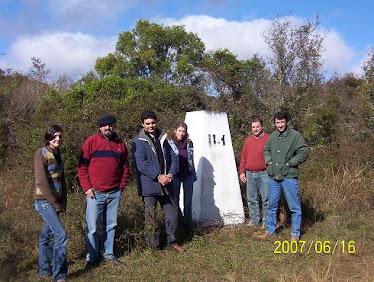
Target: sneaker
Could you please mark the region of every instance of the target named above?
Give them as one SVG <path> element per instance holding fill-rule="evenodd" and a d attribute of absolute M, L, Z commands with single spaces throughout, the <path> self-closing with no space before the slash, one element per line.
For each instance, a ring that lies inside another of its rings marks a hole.
<path fill-rule="evenodd" d="M 257 224 L 254 223 L 250 221 L 246 224 L 249 226 L 254 227 L 258 227 L 261 225 Z"/>
<path fill-rule="evenodd" d="M 274 236 L 275 235 L 267 232 L 266 232 L 262 234 L 255 234 L 254 237 L 260 239 L 267 239 Z"/>
<path fill-rule="evenodd" d="M 123 264 L 124 263 L 123 261 L 119 259 L 114 256 L 110 256 L 112 257 L 106 258 L 103 259 L 107 262 L 112 262 L 113 264 L 118 266 Z"/>
<path fill-rule="evenodd" d="M 292 242 L 293 241 L 298 242 L 299 240 L 299 236 L 291 236 L 290 242 L 291 241 Z"/>

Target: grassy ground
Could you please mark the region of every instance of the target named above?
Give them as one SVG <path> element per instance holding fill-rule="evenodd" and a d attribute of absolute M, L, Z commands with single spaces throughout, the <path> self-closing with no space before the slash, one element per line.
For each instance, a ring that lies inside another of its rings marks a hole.
<path fill-rule="evenodd" d="M 311 227 L 302 239 L 306 242 L 302 251 L 300 242 L 297 249 L 288 250 L 289 228 L 284 228 L 273 238 L 264 240 L 256 239 L 253 235 L 264 231 L 248 226 L 235 226 L 212 230 L 194 236 L 188 240 L 184 240 L 183 244 L 187 251 L 180 254 L 166 248 L 164 256 L 159 256 L 147 249 L 142 247 L 135 248 L 132 252 L 121 257 L 124 262 L 124 266 L 115 266 L 103 263 L 96 268 L 88 272 L 84 270 L 85 262 L 82 256 L 76 259 L 69 258 L 69 280 L 80 281 L 105 281 L 109 280 L 116 281 L 290 281 L 371 281 L 374 276 L 374 228 L 371 214 L 349 221 L 341 217 L 331 216 Z M 3 278 L 7 277 L 11 281 L 44 281 L 39 279 L 37 272 L 37 260 L 36 251 L 37 236 L 31 240 L 35 247 L 28 261 L 24 262 L 24 267 L 16 273 L 3 260 L 0 273 Z M 279 248 L 276 254 L 277 241 L 283 242 L 284 248 Z M 327 247 L 327 241 L 331 242 L 331 249 Z M 333 247 L 337 241 L 338 245 L 333 253 Z M 355 241 L 348 246 L 349 241 Z M 3 267 L 9 267 L 5 272 Z"/>
<path fill-rule="evenodd" d="M 364 158 L 359 151 L 347 148 L 341 151 L 341 157 L 336 152 L 332 152 L 334 158 L 325 153 L 314 152 L 302 170 L 300 190 L 303 209 L 303 237 L 305 244 L 293 245 L 289 248 L 289 227 L 281 225 L 276 236 L 266 240 L 255 239 L 253 235 L 264 231 L 245 225 L 202 231 L 189 238 L 181 236 L 181 243 L 188 251 L 180 254 L 167 249 L 164 256 L 157 256 L 145 247 L 143 232 L 143 206 L 136 194 L 136 185 L 130 185 L 123 197 L 120 209 L 115 254 L 124 261 L 124 265 L 119 267 L 104 263 L 89 272 L 85 272 L 85 199 L 81 192 L 73 192 L 68 194 L 68 213 L 61 217 L 68 234 L 69 280 L 80 281 L 240 281 L 373 281 L 374 273 L 374 201 L 374 169 L 370 161 L 371 157 Z M 32 171 L 11 169 L 0 173 L 0 281 L 40 281 L 37 270 L 38 264 L 38 239 L 42 222 L 32 206 L 32 192 L 33 186 Z M 74 187 L 73 191 L 79 191 L 79 187 Z"/>
<path fill-rule="evenodd" d="M 288 240 L 289 229 L 284 229 L 274 238 L 266 240 L 259 240 L 252 237 L 256 232 L 262 232 L 252 227 L 246 226 L 229 227 L 221 230 L 215 230 L 203 236 L 195 236 L 191 241 L 184 244 L 187 249 L 186 253 L 178 254 L 168 249 L 164 257 L 156 256 L 149 251 L 139 250 L 123 258 L 126 263 L 121 267 L 114 267 L 110 265 L 103 265 L 89 273 L 80 272 L 84 263 L 80 261 L 71 266 L 72 277 L 78 281 L 89 280 L 93 273 L 98 280 L 107 280 L 110 276 L 111 280 L 124 281 L 219 281 L 280 281 L 284 280 L 307 281 L 337 281 L 348 280 L 355 281 L 359 280 L 368 281 L 374 277 L 374 259 L 372 255 L 374 248 L 374 230 L 371 217 L 358 218 L 356 222 L 347 225 L 332 217 L 315 225 L 303 238 L 308 246 L 313 241 L 325 242 L 329 239 L 333 244 L 337 240 L 340 246 L 335 249 L 334 254 L 328 254 L 328 249 L 323 250 L 321 254 L 317 254 L 320 250 L 314 247 L 307 254 L 307 248 L 294 254 L 286 253 L 287 249 L 281 250 L 281 254 L 275 254 L 276 241 Z M 342 240 L 348 241 L 353 240 L 355 249 L 351 248 L 349 254 L 346 245 L 343 253 Z"/>

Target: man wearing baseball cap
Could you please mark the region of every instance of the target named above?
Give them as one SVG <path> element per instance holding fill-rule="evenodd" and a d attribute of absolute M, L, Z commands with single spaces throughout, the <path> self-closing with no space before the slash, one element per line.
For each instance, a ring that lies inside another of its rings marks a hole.
<path fill-rule="evenodd" d="M 86 258 L 87 262 L 86 269 L 94 268 L 99 261 L 101 254 L 104 260 L 112 262 L 117 266 L 123 263 L 113 255 L 113 249 L 115 233 L 115 229 L 117 225 L 117 215 L 121 197 L 123 191 L 126 187 L 129 177 L 129 167 L 127 147 L 121 138 L 115 133 L 116 125 L 116 118 L 110 114 L 106 114 L 98 120 L 99 131 L 85 140 L 81 150 L 81 154 L 78 166 L 78 173 L 81 186 L 86 196 L 86 200 L 87 248 L 88 252 Z M 99 233 L 101 223 L 103 224 L 101 245 L 99 246 Z"/>

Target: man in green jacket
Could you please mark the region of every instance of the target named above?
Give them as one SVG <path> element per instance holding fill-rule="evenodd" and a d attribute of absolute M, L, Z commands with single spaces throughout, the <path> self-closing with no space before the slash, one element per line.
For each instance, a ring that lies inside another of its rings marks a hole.
<path fill-rule="evenodd" d="M 291 241 L 298 241 L 300 236 L 300 230 L 302 214 L 301 206 L 299 198 L 299 182 L 298 178 L 299 170 L 298 166 L 307 160 L 309 150 L 303 138 L 299 132 L 288 127 L 288 115 L 283 112 L 279 112 L 274 115 L 274 122 L 276 129 L 270 136 L 264 148 L 264 156 L 267 167 L 267 172 L 269 176 L 269 203 L 266 222 L 267 228 L 266 233 L 259 237 L 266 238 L 275 234 L 275 229 L 277 222 L 278 203 L 280 199 L 282 190 L 286 199 L 289 208 L 291 212 L 292 227 L 291 234 Z"/>

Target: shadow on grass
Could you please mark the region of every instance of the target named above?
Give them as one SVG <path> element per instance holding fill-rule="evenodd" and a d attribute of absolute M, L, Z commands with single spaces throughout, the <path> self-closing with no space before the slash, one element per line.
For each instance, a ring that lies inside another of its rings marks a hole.
<path fill-rule="evenodd" d="M 135 249 L 140 247 L 145 246 L 145 242 L 143 232 L 143 223 L 138 221 L 134 221 L 134 219 L 124 217 L 126 218 L 121 218 L 116 230 L 116 236 L 117 238 L 115 242 L 114 248 L 114 252 L 115 256 L 121 257 L 129 254 Z"/>
<path fill-rule="evenodd" d="M 73 272 L 69 272 L 68 277 L 70 281 L 72 278 L 76 278 L 75 279 L 85 274 L 91 272 L 89 271 L 94 270 L 92 269 L 89 270 L 84 268 L 81 268 Z M 99 265 L 95 266 L 98 267 L 99 267 Z M 95 280 L 94 278 L 93 280 Z"/>
<path fill-rule="evenodd" d="M 325 214 L 314 207 L 311 199 L 307 198 L 301 199 L 302 214 L 301 231 L 301 235 L 305 234 L 309 228 L 311 228 L 315 224 L 320 221 L 325 220 Z M 279 233 L 283 230 L 287 228 L 292 226 L 291 219 L 291 213 L 288 207 L 287 203 L 283 194 L 282 195 L 279 203 L 278 216 L 278 222 L 276 232 Z"/>
<path fill-rule="evenodd" d="M 301 230 L 302 234 L 307 232 L 308 229 L 318 222 L 323 221 L 324 221 L 326 217 L 324 213 L 323 212 L 316 209 L 313 205 L 312 199 L 308 198 L 303 198 L 301 202 L 302 208 L 302 223 Z"/>
<path fill-rule="evenodd" d="M 0 223 L 0 247 L 1 251 L 0 258 L 0 280 L 5 282 L 8 277 L 11 280 L 17 280 L 24 276 L 28 271 L 34 269 L 38 264 L 38 260 L 37 256 L 30 255 L 27 249 L 25 252 L 26 245 L 30 246 L 28 239 L 24 237 L 23 233 L 19 230 L 10 222 L 5 221 Z"/>
<path fill-rule="evenodd" d="M 18 279 L 22 279 L 28 271 L 32 269 L 39 264 L 37 258 L 33 258 L 27 261 L 26 266 L 24 262 L 25 259 L 20 252 L 19 254 L 8 253 L 4 255 L 0 261 L 0 275 L 1 279 L 0 280 L 5 281 L 8 279 L 12 281 L 17 281 Z"/>

